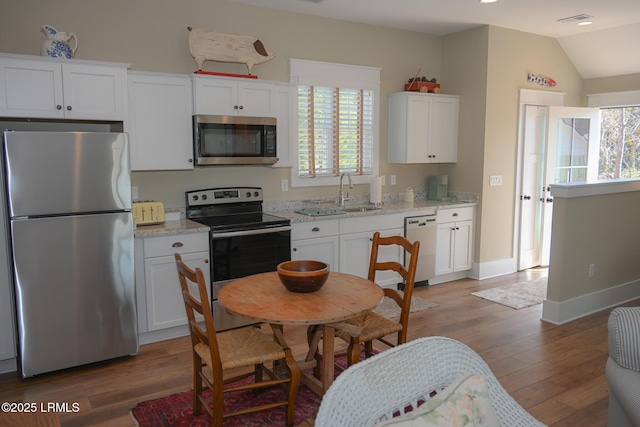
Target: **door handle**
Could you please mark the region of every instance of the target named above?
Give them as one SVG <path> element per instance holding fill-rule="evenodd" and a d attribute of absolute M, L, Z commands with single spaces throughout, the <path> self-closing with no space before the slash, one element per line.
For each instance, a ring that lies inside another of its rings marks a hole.
<path fill-rule="evenodd" d="M 553 199 L 551 198 L 547 198 L 546 201 L 548 203 L 552 203 L 553 201 Z"/>
<path fill-rule="evenodd" d="M 521 196 L 521 199 L 526 200 L 531 200 L 531 196 L 525 195 L 526 196 Z"/>

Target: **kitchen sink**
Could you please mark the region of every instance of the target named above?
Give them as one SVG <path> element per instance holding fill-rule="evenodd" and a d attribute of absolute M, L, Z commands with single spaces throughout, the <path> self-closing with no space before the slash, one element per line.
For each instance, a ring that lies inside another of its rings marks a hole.
<path fill-rule="evenodd" d="M 359 207 L 354 207 L 344 208 L 342 209 L 346 212 L 363 212 L 380 210 L 381 208 L 380 207 L 370 206 L 361 206 Z"/>
<path fill-rule="evenodd" d="M 295 210 L 296 214 L 297 213 L 309 216 L 315 216 L 313 217 L 320 216 L 341 215 L 346 213 L 346 210 L 340 210 L 332 208 L 303 208 L 305 209 Z"/>

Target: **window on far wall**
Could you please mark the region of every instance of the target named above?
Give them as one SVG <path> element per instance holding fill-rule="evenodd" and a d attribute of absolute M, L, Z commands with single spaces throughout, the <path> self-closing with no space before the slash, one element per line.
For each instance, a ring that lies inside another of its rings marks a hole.
<path fill-rule="evenodd" d="M 378 174 L 378 107 L 380 70 L 376 68 L 291 59 L 291 80 L 298 85 L 298 137 L 295 151 L 297 160 L 292 168 L 292 185 L 297 187 L 310 186 L 337 185 L 341 173 L 349 173 L 354 183 L 368 183 L 371 177 Z"/>
<path fill-rule="evenodd" d="M 627 107 L 601 108 L 600 159 L 598 180 L 606 180 L 628 178 L 640 178 L 640 106 L 625 106 Z"/>

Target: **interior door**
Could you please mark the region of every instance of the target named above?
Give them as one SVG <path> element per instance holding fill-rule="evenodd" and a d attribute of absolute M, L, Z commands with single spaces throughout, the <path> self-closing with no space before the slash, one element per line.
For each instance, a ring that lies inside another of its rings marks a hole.
<path fill-rule="evenodd" d="M 550 256 L 553 201 L 550 191 L 550 184 L 564 184 L 574 182 L 592 182 L 597 181 L 599 162 L 600 128 L 600 116 L 599 109 L 593 108 L 571 107 L 549 107 L 547 137 L 545 153 L 544 186 L 544 192 L 541 198 L 543 222 L 541 256 L 541 265 L 548 265 Z"/>
<path fill-rule="evenodd" d="M 518 262 L 518 269 L 522 270 L 541 265 L 542 208 L 541 208 L 544 186 L 544 153 L 548 111 L 548 107 L 544 106 L 526 105 L 525 110 L 524 135 L 524 147 L 522 155 L 522 174 L 520 198 L 520 254 Z"/>
<path fill-rule="evenodd" d="M 520 234 L 518 269 L 521 270 L 537 266 L 547 266 L 549 262 L 551 242 L 551 225 L 553 209 L 553 199 L 550 192 L 550 185 L 574 182 L 596 181 L 598 173 L 600 123 L 599 110 L 592 108 L 549 106 L 545 107 L 526 105 L 521 187 Z"/>

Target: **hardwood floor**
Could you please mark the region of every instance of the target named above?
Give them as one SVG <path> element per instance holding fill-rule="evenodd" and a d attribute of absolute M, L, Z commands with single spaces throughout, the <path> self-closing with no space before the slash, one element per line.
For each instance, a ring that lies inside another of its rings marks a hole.
<path fill-rule="evenodd" d="M 409 339 L 433 335 L 446 336 L 462 341 L 478 352 L 490 366 L 503 385 L 519 403 L 538 419 L 551 426 L 606 426 L 608 398 L 608 386 L 603 372 L 608 355 L 607 322 L 610 309 L 561 326 L 541 322 L 542 305 L 516 310 L 472 296 L 471 292 L 518 282 L 546 274 L 545 269 L 535 269 L 483 281 L 469 279 L 415 289 L 415 295 L 432 302 L 439 303 L 439 307 L 412 314 L 410 320 Z M 188 337 L 141 346 L 140 355 L 23 380 L 15 373 L 0 375 L 0 402 L 58 402 L 79 403 L 79 412 L 59 413 L 62 426 L 123 426 L 134 425 L 128 410 L 136 403 L 191 389 L 191 360 Z M 305 332 L 304 328 L 286 327 L 285 332 L 296 357 L 305 354 Z M 0 426 L 2 426 L 4 414 L 0 414 Z M 639 305 L 637 300 L 626 305 Z"/>

